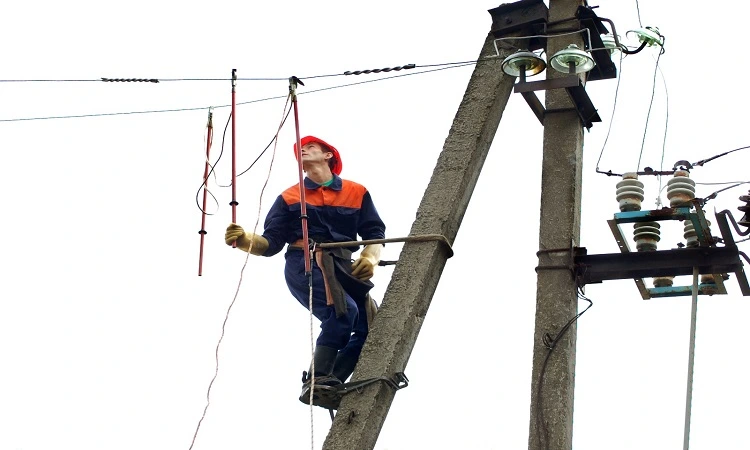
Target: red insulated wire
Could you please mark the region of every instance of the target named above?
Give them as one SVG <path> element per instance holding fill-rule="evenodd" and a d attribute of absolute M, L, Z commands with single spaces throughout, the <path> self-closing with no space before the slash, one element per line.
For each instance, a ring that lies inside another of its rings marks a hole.
<path fill-rule="evenodd" d="M 207 130 L 206 161 L 203 179 L 203 190 L 202 213 L 201 228 L 199 232 L 200 234 L 200 241 L 199 262 L 198 275 L 202 276 L 203 253 L 204 245 L 204 240 L 206 233 L 205 227 L 207 199 L 207 184 L 209 172 L 209 165 L 210 150 L 212 143 L 213 128 L 212 123 L 212 110 L 209 108 Z"/>

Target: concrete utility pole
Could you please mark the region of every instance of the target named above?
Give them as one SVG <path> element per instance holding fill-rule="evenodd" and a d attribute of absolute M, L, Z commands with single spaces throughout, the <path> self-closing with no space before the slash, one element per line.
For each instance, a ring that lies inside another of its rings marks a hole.
<path fill-rule="evenodd" d="M 511 51 L 503 50 L 498 58 L 486 58 L 495 54 L 493 43 L 494 38 L 491 33 L 485 41 L 477 63 L 419 208 L 410 235 L 441 234 L 453 243 L 516 79 L 502 73 L 500 63 Z M 405 369 L 449 253 L 443 243 L 434 241 L 423 243 L 405 243 L 377 317 L 370 332 L 352 380 L 356 381 L 392 375 Z M 395 394 L 391 387 L 384 383 L 376 383 L 363 389 L 361 393 L 344 395 L 323 448 L 327 450 L 366 450 L 374 447 Z"/>
<path fill-rule="evenodd" d="M 532 376 L 529 450 L 572 450 L 574 386 L 576 348 L 576 327 L 574 323 L 551 352 L 543 342 L 543 336 L 548 333 L 553 338 L 578 311 L 576 284 L 569 269 L 543 270 L 544 266 L 570 266 L 572 259 L 572 246 L 578 246 L 580 237 L 580 224 L 582 169 L 583 128 L 572 103 L 564 88 L 546 91 L 543 141 L 542 184 L 540 215 L 539 262 Z M 582 0 L 551 0 L 549 10 L 548 35 L 579 29 L 577 20 L 554 23 L 575 16 L 577 8 L 586 2 Z M 581 34 L 547 38 L 546 54 L 551 55 L 573 43 L 583 48 Z M 548 68 L 546 72 L 549 80 L 563 75 Z"/>

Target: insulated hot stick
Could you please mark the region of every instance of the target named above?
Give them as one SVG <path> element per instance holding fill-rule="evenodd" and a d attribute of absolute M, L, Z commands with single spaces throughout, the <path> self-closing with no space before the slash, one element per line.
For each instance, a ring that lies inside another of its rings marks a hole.
<path fill-rule="evenodd" d="M 199 266 L 198 271 L 198 275 L 202 277 L 203 248 L 204 250 L 204 239 L 207 232 L 205 229 L 207 194 L 207 184 L 209 173 L 209 165 L 210 150 L 212 143 L 212 138 L 213 130 L 212 121 L 213 107 L 210 107 L 208 112 L 207 133 L 206 161 L 203 179 L 203 192 L 202 213 L 201 228 L 199 232 L 200 236 Z"/>
<path fill-rule="evenodd" d="M 303 171 L 301 139 L 299 129 L 298 109 L 296 92 L 297 84 L 304 85 L 297 77 L 293 76 L 289 78 L 290 85 L 289 89 L 294 111 L 298 168 L 300 196 L 300 204 L 302 233 L 305 244 L 303 248 L 305 264 L 305 273 L 308 279 L 310 322 L 312 360 L 310 368 L 310 390 L 309 403 L 311 406 L 311 416 L 315 387 L 315 360 L 314 356 L 315 346 L 313 342 L 313 322 L 312 318 L 313 306 L 313 279 L 311 263 L 311 251 L 309 243 L 305 189 Z"/>
<path fill-rule="evenodd" d="M 236 69 L 232 69 L 232 79 L 231 102 L 232 102 L 231 109 L 231 124 L 232 146 L 232 166 L 231 173 L 232 199 L 230 203 L 232 210 L 232 223 L 237 223 L 236 212 L 236 207 L 238 203 L 236 200 L 236 86 L 237 78 Z M 236 240 L 231 246 L 236 249 Z"/>
<path fill-rule="evenodd" d="M 291 101 L 293 105 L 294 113 L 296 138 L 296 142 L 300 195 L 300 200 L 303 241 L 307 244 L 304 246 L 305 266 L 305 271 L 310 279 L 312 274 L 311 267 L 310 249 L 307 243 L 309 242 L 308 231 L 306 203 L 303 170 L 301 141 L 299 129 L 298 109 L 296 92 L 297 84 L 305 86 L 297 77 L 293 76 L 289 78 L 290 86 L 289 86 Z"/>

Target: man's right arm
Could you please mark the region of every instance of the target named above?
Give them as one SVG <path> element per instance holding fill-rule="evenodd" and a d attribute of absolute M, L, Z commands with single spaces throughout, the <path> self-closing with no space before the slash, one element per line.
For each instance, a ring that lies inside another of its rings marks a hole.
<path fill-rule="evenodd" d="M 231 245 L 236 242 L 237 248 L 255 255 L 264 255 L 269 246 L 269 242 L 263 236 L 248 232 L 245 232 L 243 228 L 239 225 L 231 223 L 228 227 L 225 233 L 225 241 L 227 245 Z"/>
<path fill-rule="evenodd" d="M 246 232 L 238 224 L 230 224 L 227 229 L 225 236 L 225 241 L 228 245 L 232 245 L 236 241 L 237 247 L 254 255 L 265 256 L 272 256 L 280 252 L 288 241 L 294 237 L 289 235 L 292 231 L 292 224 L 293 220 L 289 218 L 289 208 L 283 198 L 279 196 L 274 203 L 268 213 L 264 225 L 265 229 L 262 235 Z"/>

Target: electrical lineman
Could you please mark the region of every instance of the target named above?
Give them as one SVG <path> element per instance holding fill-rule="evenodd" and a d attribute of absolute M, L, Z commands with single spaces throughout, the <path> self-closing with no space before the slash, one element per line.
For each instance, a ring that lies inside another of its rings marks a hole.
<path fill-rule="evenodd" d="M 345 381 L 353 371 L 368 333 L 369 323 L 376 309 L 368 292 L 373 286 L 370 280 L 379 261 L 382 244 L 372 244 L 365 246 L 357 260 L 352 263 L 351 256 L 359 247 L 356 243 L 349 247 L 320 249 L 312 248 L 315 263 L 311 266 L 306 262 L 305 251 L 309 244 L 302 239 L 308 226 L 311 243 L 356 241 L 358 235 L 365 239 L 384 239 L 385 226 L 378 214 L 369 192 L 362 185 L 338 177 L 343 167 L 340 154 L 336 148 L 319 138 L 308 136 L 301 139 L 301 152 L 294 146 L 295 156 L 300 159 L 307 175 L 303 181 L 304 189 L 302 198 L 300 184 L 290 187 L 277 197 L 265 220 L 265 229 L 262 235 L 244 231 L 242 227 L 233 223 L 228 226 L 225 236 L 227 246 L 236 243 L 237 247 L 254 255 L 272 256 L 278 253 L 288 244 L 286 253 L 285 277 L 289 290 L 296 299 L 321 321 L 321 332 L 317 339 L 311 369 L 303 374 L 303 390 L 298 400 L 332 409 L 325 401 L 325 391 Z M 303 203 L 307 208 L 301 215 Z M 307 217 L 301 222 L 300 215 Z"/>

